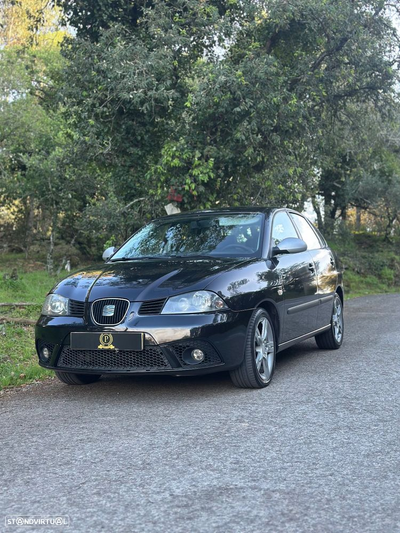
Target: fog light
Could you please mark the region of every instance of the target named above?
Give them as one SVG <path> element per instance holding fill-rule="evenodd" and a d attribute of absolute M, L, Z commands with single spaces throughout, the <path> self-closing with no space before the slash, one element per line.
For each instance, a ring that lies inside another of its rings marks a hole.
<path fill-rule="evenodd" d="M 194 349 L 191 353 L 192 358 L 197 362 L 202 362 L 204 359 L 205 355 L 203 351 L 199 349 Z"/>
<path fill-rule="evenodd" d="M 43 347 L 41 351 L 42 357 L 43 359 L 48 360 L 51 354 L 50 350 L 45 346 L 46 347 Z"/>

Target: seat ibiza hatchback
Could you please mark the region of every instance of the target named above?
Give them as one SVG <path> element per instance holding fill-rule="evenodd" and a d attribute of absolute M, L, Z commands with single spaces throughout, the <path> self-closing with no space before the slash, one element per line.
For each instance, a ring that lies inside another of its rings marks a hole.
<path fill-rule="evenodd" d="M 262 388 L 271 382 L 278 352 L 314 335 L 319 348 L 338 349 L 342 344 L 344 331 L 342 270 L 324 238 L 304 216 L 290 209 L 252 207 L 194 212 L 163 217 L 147 224 L 117 249 L 107 249 L 103 256 L 105 263 L 73 274 L 58 283 L 46 297 L 36 328 L 36 346 L 41 366 L 53 370 L 62 382 L 73 385 L 92 383 L 107 374 L 147 375 L 152 374 L 191 375 L 229 371 L 234 384 L 239 387 Z"/>

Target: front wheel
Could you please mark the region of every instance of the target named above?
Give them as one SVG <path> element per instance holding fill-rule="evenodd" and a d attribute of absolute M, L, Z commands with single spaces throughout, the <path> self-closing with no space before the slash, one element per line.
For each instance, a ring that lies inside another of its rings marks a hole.
<path fill-rule="evenodd" d="M 244 357 L 242 364 L 236 369 L 230 372 L 231 379 L 236 386 L 242 388 L 262 388 L 267 386 L 271 381 L 275 369 L 276 353 L 276 337 L 273 323 L 269 315 L 265 310 L 260 308 L 255 310 L 250 319 L 247 332 Z"/>
<path fill-rule="evenodd" d="M 100 379 L 101 375 L 93 374 L 79 374 L 67 372 L 61 372 L 55 371 L 57 378 L 62 382 L 69 385 L 81 385 L 93 383 Z"/>
<path fill-rule="evenodd" d="M 330 329 L 314 337 L 319 348 L 324 349 L 339 349 L 343 343 L 344 329 L 343 304 L 338 294 L 336 293 L 334 298 Z"/>

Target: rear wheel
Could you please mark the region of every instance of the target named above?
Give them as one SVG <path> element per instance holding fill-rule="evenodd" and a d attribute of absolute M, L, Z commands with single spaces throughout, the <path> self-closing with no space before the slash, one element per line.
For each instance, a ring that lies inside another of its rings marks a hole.
<path fill-rule="evenodd" d="M 230 372 L 231 379 L 237 387 L 246 388 L 262 388 L 267 386 L 271 381 L 275 369 L 276 353 L 276 338 L 273 323 L 268 313 L 263 309 L 257 309 L 253 313 L 248 326 L 244 358 L 242 364 L 236 369 Z"/>
<path fill-rule="evenodd" d="M 344 328 L 343 305 L 340 297 L 336 292 L 334 299 L 331 322 L 331 326 L 329 330 L 320 334 L 315 336 L 316 342 L 319 348 L 324 349 L 338 349 L 342 346 L 344 332 Z"/>
<path fill-rule="evenodd" d="M 83 385 L 93 383 L 100 379 L 101 375 L 93 374 L 78 374 L 66 372 L 61 372 L 55 371 L 57 378 L 62 382 L 69 385 Z"/>

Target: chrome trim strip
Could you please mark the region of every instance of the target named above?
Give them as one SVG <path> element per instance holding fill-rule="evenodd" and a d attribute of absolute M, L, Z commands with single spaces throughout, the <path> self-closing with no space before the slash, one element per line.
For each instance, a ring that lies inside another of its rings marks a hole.
<path fill-rule="evenodd" d="M 328 296 L 327 296 L 320 299 L 320 304 L 325 303 L 333 300 L 334 296 L 333 294 Z"/>
<path fill-rule="evenodd" d="M 317 298 L 317 299 L 307 303 L 301 304 L 288 308 L 287 313 L 287 314 L 291 314 L 305 310 L 321 304 L 326 303 L 333 300 L 334 296 L 335 295 L 330 295 L 321 298 Z"/>
<path fill-rule="evenodd" d="M 120 324 L 123 322 L 127 315 L 131 304 L 130 300 L 123 298 L 116 298 L 111 297 L 107 298 L 102 298 L 95 300 L 94 301 L 90 303 L 90 315 L 93 322 L 97 325 L 106 327 L 111 326 L 115 326 Z M 128 304 L 127 309 L 124 315 L 120 321 L 115 323 L 103 324 L 99 323 L 94 319 L 93 312 L 93 307 L 94 303 L 101 301 L 105 301 L 103 300 L 119 300 L 128 302 Z"/>
<path fill-rule="evenodd" d="M 319 305 L 320 303 L 320 299 L 317 299 L 310 302 L 308 302 L 301 304 L 288 308 L 287 313 L 287 314 L 291 314 L 305 310 Z"/>
<path fill-rule="evenodd" d="M 295 341 L 299 341 L 303 338 L 311 337 L 317 334 L 330 328 L 332 324 L 328 324 L 328 325 L 318 329 L 311 332 L 295 338 L 285 342 L 278 345 L 280 347 L 279 348 L 284 346 L 285 344 L 289 344 Z"/>

